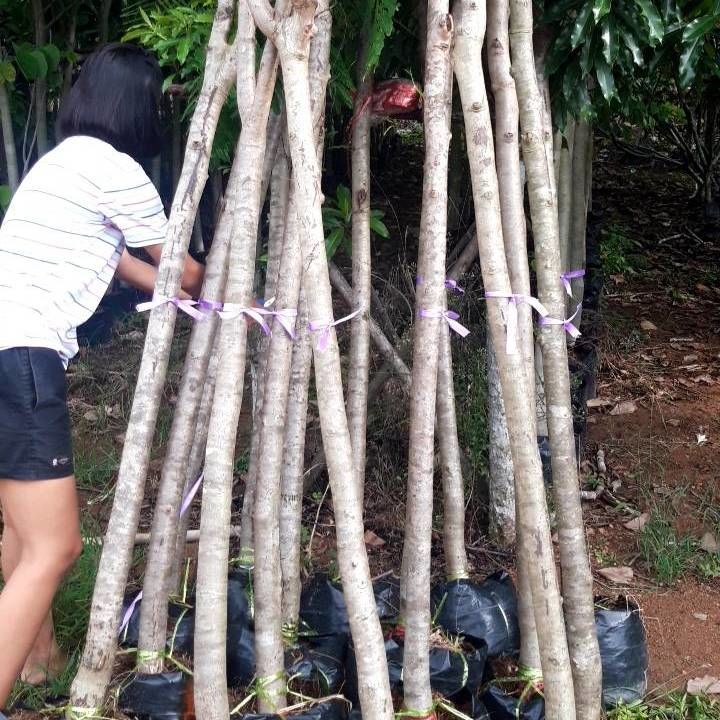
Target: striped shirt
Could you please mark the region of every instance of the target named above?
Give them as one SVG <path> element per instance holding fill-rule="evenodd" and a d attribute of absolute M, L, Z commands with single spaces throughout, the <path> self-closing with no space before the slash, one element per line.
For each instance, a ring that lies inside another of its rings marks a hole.
<path fill-rule="evenodd" d="M 87 136 L 74 136 L 65 140 L 39 160 L 24 179 L 12 200 L 0 229 L 0 349 L 25 346 L 50 348 L 58 351 L 65 365 L 78 351 L 76 331 L 96 310 L 112 279 L 125 246 L 140 247 L 162 243 L 165 239 L 167 220 L 157 191 L 140 165 L 128 155 L 118 152 L 109 143 Z"/>

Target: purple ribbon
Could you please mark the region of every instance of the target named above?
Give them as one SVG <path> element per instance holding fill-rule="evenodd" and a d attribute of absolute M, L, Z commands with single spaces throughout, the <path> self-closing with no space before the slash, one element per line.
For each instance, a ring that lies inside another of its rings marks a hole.
<path fill-rule="evenodd" d="M 461 287 L 455 279 L 450 278 L 446 278 L 445 283 L 445 288 L 457 295 L 464 294 L 465 292 L 464 288 Z"/>
<path fill-rule="evenodd" d="M 206 316 L 195 308 L 194 306 L 198 305 L 197 301 L 189 299 L 181 299 L 177 297 L 169 297 L 159 296 L 150 301 L 138 304 L 135 309 L 139 312 L 142 312 L 154 309 L 162 305 L 169 303 L 197 320 L 203 320 Z"/>
<path fill-rule="evenodd" d="M 445 319 L 451 329 L 463 338 L 470 334 L 470 330 L 458 322 L 459 314 L 454 311 L 439 309 L 422 309 L 418 312 L 420 317 L 429 318 L 440 318 Z"/>
<path fill-rule="evenodd" d="M 517 352 L 518 317 L 517 310 L 518 305 L 525 303 L 529 305 L 537 311 L 541 318 L 548 316 L 548 311 L 538 299 L 528 295 L 498 291 L 488 291 L 484 294 L 486 299 L 498 298 L 507 300 L 505 316 L 506 334 L 506 354 L 511 355 Z"/>
<path fill-rule="evenodd" d="M 455 279 L 451 278 L 446 278 L 444 282 L 444 287 L 449 290 L 458 295 L 464 294 L 465 290 L 458 283 Z M 420 285 L 424 283 L 424 278 L 418 275 L 416 278 L 416 285 Z"/>
<path fill-rule="evenodd" d="M 183 499 L 179 511 L 179 518 L 183 517 L 190 506 L 204 478 L 204 473 L 201 473 L 200 475 Z M 143 593 L 141 590 L 127 608 L 122 618 L 119 630 L 119 636 L 123 635 L 136 609 L 138 604 L 143 599 Z"/>
<path fill-rule="evenodd" d="M 572 322 L 578 315 L 582 307 L 582 303 L 578 304 L 575 313 L 569 318 L 564 320 L 546 317 L 542 317 L 540 320 L 540 325 L 544 326 L 555 325 L 560 325 L 573 339 L 577 339 L 581 334 L 577 327 Z"/>
<path fill-rule="evenodd" d="M 207 310 L 211 312 L 216 311 L 222 311 L 224 307 L 224 303 L 219 301 L 210 300 L 205 298 L 199 298 L 196 306 L 202 310 Z"/>
<path fill-rule="evenodd" d="M 564 272 L 560 274 L 560 278 L 563 284 L 568 295 L 572 298 L 572 288 L 570 280 L 580 278 L 585 276 L 585 269 L 578 269 Z"/>
<path fill-rule="evenodd" d="M 274 310 L 264 310 L 263 314 L 274 317 L 279 323 L 291 339 L 295 338 L 294 328 L 297 315 L 297 309 L 287 308 L 286 309 Z"/>
<path fill-rule="evenodd" d="M 249 307 L 244 307 L 238 304 L 230 303 L 224 303 L 224 310 L 217 312 L 222 319 L 233 319 L 245 315 L 256 322 L 261 328 L 265 335 L 270 335 L 270 329 L 262 315 L 267 315 L 268 311 L 263 308 Z"/>
<path fill-rule="evenodd" d="M 318 340 L 317 347 L 318 351 L 324 351 L 327 347 L 329 342 L 330 330 L 332 328 L 350 320 L 360 313 L 360 308 L 352 313 L 340 319 L 332 321 L 310 321 L 308 327 L 311 332 L 319 332 L 320 334 Z"/>

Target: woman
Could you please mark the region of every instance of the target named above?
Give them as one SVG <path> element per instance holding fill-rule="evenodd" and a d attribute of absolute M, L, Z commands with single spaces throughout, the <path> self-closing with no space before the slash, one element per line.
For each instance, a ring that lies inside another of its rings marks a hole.
<path fill-rule="evenodd" d="M 156 277 L 155 267 L 128 254 L 127 247 L 144 249 L 156 265 L 159 261 L 167 222 L 158 193 L 137 161 L 159 153 L 161 136 L 159 110 L 162 76 L 156 61 L 143 50 L 124 44 L 107 45 L 87 59 L 78 79 L 62 105 L 58 120 L 59 145 L 39 160 L 17 190 L 0 229 L 0 505 L 3 513 L 2 572 L 5 584 L 0 596 L 0 709 L 18 676 L 36 683 L 59 671 L 62 664 L 49 610 L 59 584 L 82 550 L 64 375 L 69 360 L 77 353 L 76 328 L 93 314 L 114 275 L 150 294 Z M 182 279 L 183 297 L 199 295 L 204 268 L 188 258 Z"/>

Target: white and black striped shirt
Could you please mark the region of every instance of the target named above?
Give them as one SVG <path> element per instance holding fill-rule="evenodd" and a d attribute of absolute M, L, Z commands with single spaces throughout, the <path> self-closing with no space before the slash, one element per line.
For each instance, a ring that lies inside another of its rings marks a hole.
<path fill-rule="evenodd" d="M 57 349 L 65 365 L 78 351 L 76 329 L 94 313 L 113 277 L 124 246 L 141 247 L 165 242 L 167 220 L 157 191 L 140 165 L 128 155 L 119 152 L 106 142 L 88 136 L 74 136 L 65 140 L 39 160 L 24 179 L 14 196 L 0 229 L 0 349 L 27 346 Z"/>

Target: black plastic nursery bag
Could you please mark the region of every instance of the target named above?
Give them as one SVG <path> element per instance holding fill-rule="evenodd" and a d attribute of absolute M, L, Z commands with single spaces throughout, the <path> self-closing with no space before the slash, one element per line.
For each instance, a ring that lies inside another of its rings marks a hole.
<path fill-rule="evenodd" d="M 613 609 L 596 608 L 595 617 L 602 665 L 603 683 L 603 701 L 606 707 L 614 707 L 620 702 L 628 704 L 640 699 L 645 695 L 647 688 L 648 656 L 647 641 L 639 608 L 623 597 Z"/>
<path fill-rule="evenodd" d="M 499 572 L 490 576 L 481 584 L 464 579 L 447 582 L 435 588 L 432 593 L 433 615 L 437 624 L 450 634 L 463 636 L 466 640 L 478 647 L 486 643 L 488 657 L 516 655 L 519 651 L 520 639 L 517 612 L 517 599 L 514 587 L 508 573 Z"/>
<path fill-rule="evenodd" d="M 185 715 L 185 704 L 191 691 L 187 676 L 180 672 L 167 672 L 158 674 L 147 675 L 141 674 L 136 675 L 121 689 L 118 699 L 118 706 L 124 714 L 144 720 L 181 720 Z"/>
<path fill-rule="evenodd" d="M 347 652 L 347 635 L 332 635 L 313 638 L 303 642 L 300 646 L 289 651 L 286 655 L 286 669 L 288 677 L 293 685 L 296 681 L 317 683 L 325 696 L 337 692 L 344 683 L 345 675 L 345 660 Z"/>
<path fill-rule="evenodd" d="M 300 618 L 316 635 L 348 635 L 350 631 L 347 611 L 342 590 L 339 586 L 331 582 L 326 574 L 318 573 L 302 591 L 300 607 Z"/>
<path fill-rule="evenodd" d="M 520 704 L 519 699 L 508 695 L 498 686 L 490 686 L 482 696 L 481 701 L 484 705 L 489 720 L 544 720 L 545 716 L 544 698 L 540 697 L 534 697 Z"/>

